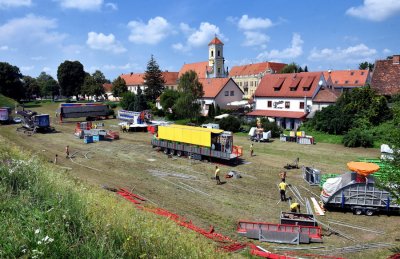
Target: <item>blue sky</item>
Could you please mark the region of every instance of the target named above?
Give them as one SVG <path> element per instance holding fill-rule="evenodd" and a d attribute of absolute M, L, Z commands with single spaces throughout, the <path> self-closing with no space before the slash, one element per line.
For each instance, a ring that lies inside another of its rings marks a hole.
<path fill-rule="evenodd" d="M 295 62 L 302 66 L 307 65 L 310 71 L 333 69 L 356 69 L 359 63 L 365 61 L 371 62 L 395 54 L 399 55 L 400 0 L 303 0 L 299 1 L 285 0 L 274 1 L 268 0 L 235 1 L 215 0 L 157 0 L 138 1 L 96 0 L 0 0 L 0 60 L 19 67 L 23 74 L 37 77 L 42 70 L 55 77 L 59 64 L 66 60 L 78 60 L 84 65 L 85 71 L 92 73 L 97 69 L 101 70 L 108 79 L 112 80 L 122 73 L 143 72 L 152 53 L 163 71 L 178 71 L 184 63 L 206 61 L 208 57 L 208 43 L 216 33 L 224 43 L 224 54 L 227 67 L 264 61 Z"/>

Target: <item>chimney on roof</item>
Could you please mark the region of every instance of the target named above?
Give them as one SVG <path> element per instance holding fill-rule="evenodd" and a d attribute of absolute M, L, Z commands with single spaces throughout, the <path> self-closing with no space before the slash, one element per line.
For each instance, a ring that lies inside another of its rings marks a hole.
<path fill-rule="evenodd" d="M 393 64 L 400 64 L 400 55 L 393 55 Z"/>
<path fill-rule="evenodd" d="M 131 72 L 130 74 L 132 77 L 133 73 L 133 72 Z"/>

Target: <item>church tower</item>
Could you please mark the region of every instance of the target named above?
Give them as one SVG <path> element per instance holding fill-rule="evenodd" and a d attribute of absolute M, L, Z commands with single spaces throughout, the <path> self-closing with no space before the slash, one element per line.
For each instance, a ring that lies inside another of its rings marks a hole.
<path fill-rule="evenodd" d="M 209 69 L 207 72 L 207 78 L 222 78 L 227 77 L 227 74 L 224 67 L 224 62 L 225 60 L 223 56 L 223 45 L 222 41 L 217 38 L 217 36 L 215 36 L 213 40 L 208 44 L 209 50 Z"/>

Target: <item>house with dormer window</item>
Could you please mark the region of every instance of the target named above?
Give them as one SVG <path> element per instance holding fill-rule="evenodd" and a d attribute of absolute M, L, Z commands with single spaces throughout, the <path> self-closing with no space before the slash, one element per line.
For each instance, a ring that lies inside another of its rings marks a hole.
<path fill-rule="evenodd" d="M 246 115 L 248 116 L 259 117 L 266 117 L 271 121 L 275 121 L 280 126 L 286 129 L 297 129 L 300 125 L 313 110 L 317 108 L 313 104 L 313 100 L 317 95 L 320 90 L 327 87 L 327 83 L 322 72 L 301 72 L 303 73 L 285 74 L 268 74 L 263 77 L 255 93 L 254 102 L 255 100 L 255 109 Z"/>
<path fill-rule="evenodd" d="M 323 72 L 329 88 L 342 92 L 350 90 L 357 88 L 363 87 L 371 81 L 371 75 L 368 69 L 366 70 L 331 70 Z"/>

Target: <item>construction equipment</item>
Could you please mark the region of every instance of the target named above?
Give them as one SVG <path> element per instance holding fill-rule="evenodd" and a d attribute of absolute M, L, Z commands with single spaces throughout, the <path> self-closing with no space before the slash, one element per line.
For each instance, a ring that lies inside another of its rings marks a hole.
<path fill-rule="evenodd" d="M 297 158 L 292 162 L 294 163 L 288 163 L 288 164 L 284 166 L 284 168 L 289 170 L 292 169 L 299 169 L 299 164 L 298 166 L 299 160 L 299 158 Z"/>
<path fill-rule="evenodd" d="M 188 156 L 197 160 L 201 160 L 204 158 L 216 158 L 226 160 L 232 160 L 242 156 L 242 147 L 233 145 L 233 136 L 232 132 L 220 130 L 221 129 L 213 129 L 189 126 L 178 125 L 172 124 L 174 125 L 158 126 L 158 132 L 151 141 L 152 147 L 157 147 L 164 151 L 165 154 L 181 156 Z"/>
<path fill-rule="evenodd" d="M 378 170 L 380 167 L 372 163 L 358 162 L 351 162 L 347 165 L 352 172 L 348 172 L 335 178 L 330 178 L 324 183 L 322 192 L 320 197 L 323 202 L 326 209 L 335 208 L 339 208 L 345 210 L 351 210 L 354 214 L 359 215 L 364 214 L 370 216 L 380 211 L 389 213 L 392 212 L 400 212 L 400 205 L 393 202 L 390 193 L 377 187 L 375 184 L 375 179 L 372 174 Z"/>
<path fill-rule="evenodd" d="M 29 110 L 24 110 L 20 111 L 15 112 L 21 116 L 21 120 L 22 128 L 18 128 L 17 130 L 20 131 L 23 129 L 24 133 L 29 133 L 27 132 L 33 133 L 40 132 L 44 133 L 53 132 L 56 130 L 54 128 L 50 126 L 50 116 L 47 114 L 42 114 L 38 115 L 37 112 Z"/>

